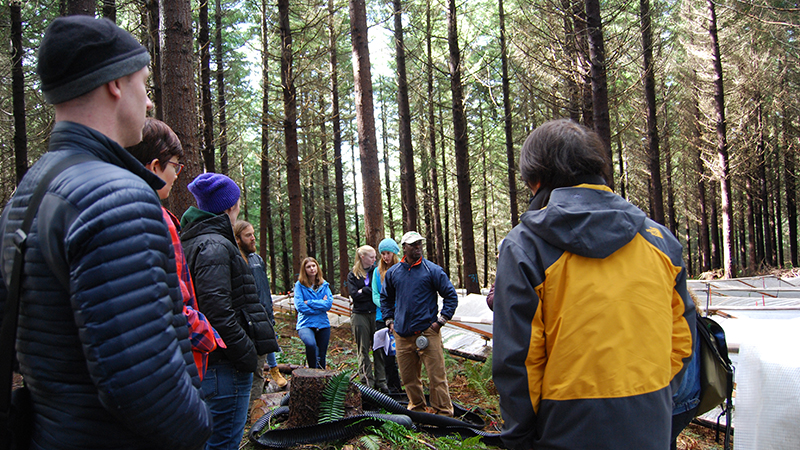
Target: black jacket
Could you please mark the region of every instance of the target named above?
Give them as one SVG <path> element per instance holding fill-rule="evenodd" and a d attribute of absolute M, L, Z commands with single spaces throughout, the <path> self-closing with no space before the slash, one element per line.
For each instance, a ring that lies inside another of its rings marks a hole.
<path fill-rule="evenodd" d="M 225 214 L 215 215 L 190 206 L 181 220 L 182 230 L 181 241 L 194 284 L 199 309 L 206 316 L 225 343 L 227 348 L 219 348 L 209 355 L 209 364 L 225 360 L 231 361 L 238 370 L 244 372 L 254 372 L 257 367 L 257 356 L 279 350 L 273 328 L 265 309 L 259 301 L 254 278 L 249 267 L 236 245 L 229 217 Z"/>
<path fill-rule="evenodd" d="M 351 271 L 348 275 L 346 281 L 347 288 L 353 301 L 352 310 L 353 313 L 364 314 L 374 313 L 377 308 L 372 299 L 372 287 L 366 284 L 366 279 L 358 277 Z M 364 271 L 369 275 L 372 275 L 376 266 L 374 265 Z M 357 292 L 361 289 L 361 293 Z M 370 285 L 372 280 L 370 278 Z"/>
<path fill-rule="evenodd" d="M 10 277 L 14 250 L 10 237 L 20 224 L 31 195 L 45 171 L 60 160 L 82 152 L 98 159 L 72 166 L 53 180 L 42 202 L 27 241 L 16 348 L 21 371 L 32 394 L 36 413 L 32 449 L 188 449 L 201 447 L 211 432 L 211 414 L 201 398 L 196 367 L 193 362 L 174 259 L 174 253 L 155 190 L 164 183 L 108 137 L 82 125 L 60 121 L 53 128 L 48 151 L 28 172 L 1 216 L 3 279 Z"/>

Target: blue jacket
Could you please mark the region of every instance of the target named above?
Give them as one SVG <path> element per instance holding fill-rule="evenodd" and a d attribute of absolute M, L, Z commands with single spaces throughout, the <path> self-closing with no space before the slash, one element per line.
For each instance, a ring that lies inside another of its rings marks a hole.
<path fill-rule="evenodd" d="M 306 286 L 297 281 L 294 290 L 294 305 L 298 312 L 296 329 L 307 328 L 329 328 L 330 324 L 327 313 L 332 307 L 332 294 L 328 282 L 324 281 L 316 290 Z"/>
<path fill-rule="evenodd" d="M 393 319 L 395 331 L 401 336 L 407 337 L 425 330 L 438 319 L 438 296 L 443 297 L 443 306 L 440 314 L 449 320 L 454 314 L 458 304 L 458 298 L 454 287 L 441 267 L 423 258 L 413 265 L 409 265 L 404 259 L 400 263 L 396 264 L 387 270 L 381 292 L 381 307 L 384 320 Z"/>
<path fill-rule="evenodd" d="M 200 394 L 198 373 L 192 358 L 171 241 L 156 190 L 165 185 L 122 148 L 102 134 L 83 125 L 61 121 L 53 127 L 48 151 L 26 174 L 0 220 L 2 236 L 2 277 L 9 280 L 14 250 L 11 236 L 20 224 L 32 192 L 45 171 L 61 159 L 85 152 L 98 159 L 72 166 L 55 178 L 42 202 L 27 241 L 16 348 L 20 369 L 32 394 L 35 411 L 32 449 L 195 449 L 201 447 L 211 433 L 211 415 Z M 6 299 L 0 297 L 0 316 Z"/>

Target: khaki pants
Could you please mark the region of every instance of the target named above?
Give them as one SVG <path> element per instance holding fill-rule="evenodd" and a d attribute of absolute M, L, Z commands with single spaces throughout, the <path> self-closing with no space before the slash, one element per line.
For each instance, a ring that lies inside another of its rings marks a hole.
<path fill-rule="evenodd" d="M 441 334 L 429 328 L 421 333 L 430 341 L 428 347 L 423 350 L 418 350 L 416 344 L 417 335 L 403 337 L 395 333 L 398 368 L 409 400 L 408 409 L 416 411 L 425 411 L 426 402 L 421 381 L 421 368 L 424 363 L 429 378 L 430 400 L 431 405 L 437 414 L 453 417 L 453 408 L 449 393 L 449 388 L 445 370 Z"/>

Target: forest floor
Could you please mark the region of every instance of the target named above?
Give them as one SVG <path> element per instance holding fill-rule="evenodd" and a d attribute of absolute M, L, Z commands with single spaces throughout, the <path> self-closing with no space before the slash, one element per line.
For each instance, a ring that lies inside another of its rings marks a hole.
<path fill-rule="evenodd" d="M 468 408 L 480 408 L 485 414 L 484 419 L 487 425 L 484 431 L 497 432 L 502 426 L 499 410 L 499 397 L 491 377 L 491 363 L 477 362 L 446 354 L 445 358 L 451 395 L 454 401 Z M 406 441 L 401 445 L 387 441 L 384 437 L 375 436 L 373 447 L 368 440 L 356 438 L 346 442 L 332 442 L 325 444 L 298 446 L 299 449 L 339 450 L 374 449 L 453 449 L 494 448 L 475 441 L 460 442 L 414 433 L 406 436 Z M 329 370 L 355 372 L 358 366 L 349 323 L 336 328 L 332 328 L 331 337 L 327 357 Z M 276 330 L 282 350 L 278 355 L 278 363 L 300 365 L 305 364 L 304 347 L 295 330 L 295 319 L 293 314 L 276 313 Z M 678 439 L 678 450 L 713 450 L 722 449 L 722 444 L 715 442 L 714 431 L 701 425 L 690 424 Z M 244 438 L 241 448 L 248 450 L 260 448 Z"/>

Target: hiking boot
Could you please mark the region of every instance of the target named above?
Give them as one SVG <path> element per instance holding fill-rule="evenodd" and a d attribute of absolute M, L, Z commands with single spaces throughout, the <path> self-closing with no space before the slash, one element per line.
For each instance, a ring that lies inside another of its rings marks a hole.
<path fill-rule="evenodd" d="M 286 386 L 288 382 L 287 381 L 282 375 L 279 370 L 278 367 L 274 367 L 270 368 L 270 375 L 272 378 L 280 388 L 282 388 Z"/>

